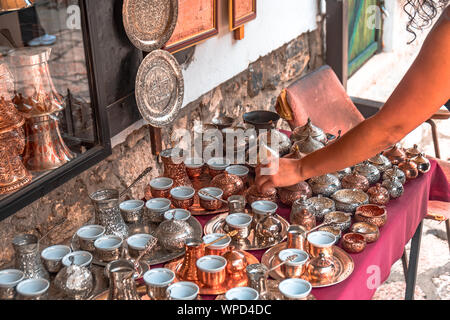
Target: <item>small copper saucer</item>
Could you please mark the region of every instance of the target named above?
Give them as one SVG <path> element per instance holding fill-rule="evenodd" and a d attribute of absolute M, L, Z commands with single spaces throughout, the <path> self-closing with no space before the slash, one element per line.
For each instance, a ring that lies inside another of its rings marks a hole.
<path fill-rule="evenodd" d="M 333 262 L 335 266 L 337 271 L 333 281 L 329 282 L 311 282 L 305 275 L 304 280 L 310 281 L 313 288 L 318 288 L 331 286 L 339 283 L 343 281 L 349 277 L 352 273 L 354 269 L 354 263 L 352 258 L 342 249 L 336 246 L 333 246 Z M 286 248 L 286 242 L 277 245 L 266 251 L 261 259 L 261 263 L 265 265 L 270 269 L 277 265 L 281 263 L 278 257 L 278 253 L 282 250 Z M 277 268 L 269 274 L 273 279 L 277 280 L 281 280 L 285 279 L 285 275 L 282 273 L 281 268 Z"/>
<path fill-rule="evenodd" d="M 194 281 L 200 288 L 200 295 L 217 295 L 226 293 L 230 289 L 237 287 L 243 287 L 248 285 L 248 280 L 246 275 L 240 279 L 236 279 L 229 277 L 225 280 L 224 284 L 217 288 L 212 288 L 206 287 L 202 284 L 198 282 Z M 175 282 L 181 281 L 178 277 L 178 271 L 181 266 L 183 262 L 183 258 L 167 263 L 164 267 L 169 269 L 175 272 L 176 276 Z M 244 252 L 248 265 L 252 264 L 259 263 L 258 259 L 254 256 L 248 252 Z"/>
<path fill-rule="evenodd" d="M 267 283 L 267 288 L 268 294 L 265 299 L 259 299 L 262 300 L 272 301 L 275 300 L 285 300 L 285 299 L 281 293 L 278 288 L 279 284 L 282 281 L 276 280 L 268 280 Z M 226 300 L 224 294 L 222 294 L 217 296 L 215 300 Z M 317 300 L 313 294 L 310 294 L 307 298 L 306 300 Z"/>
<path fill-rule="evenodd" d="M 278 215 L 276 215 L 277 219 L 281 222 L 282 230 L 279 237 L 273 241 L 269 242 L 262 238 L 256 236 L 254 227 L 251 230 L 249 236 L 245 239 L 238 241 L 232 240 L 231 245 L 235 246 L 238 250 L 247 250 L 251 251 L 256 250 L 261 250 L 273 247 L 287 238 L 287 231 L 290 225 L 285 219 Z M 222 214 L 215 217 L 208 221 L 204 227 L 204 234 L 219 233 L 224 234 L 228 232 L 227 227 L 225 220 L 228 214 Z"/>

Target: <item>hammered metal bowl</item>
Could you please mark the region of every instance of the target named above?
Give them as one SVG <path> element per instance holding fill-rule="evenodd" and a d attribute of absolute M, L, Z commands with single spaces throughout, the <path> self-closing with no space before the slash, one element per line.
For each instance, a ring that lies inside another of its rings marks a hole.
<path fill-rule="evenodd" d="M 356 173 L 366 177 L 369 182 L 369 184 L 373 184 L 379 181 L 381 176 L 380 172 L 377 167 L 371 164 L 367 161 L 364 161 L 363 163 L 356 165 L 354 170 Z"/>
<path fill-rule="evenodd" d="M 351 232 L 356 233 L 363 235 L 367 243 L 372 243 L 378 240 L 380 234 L 379 229 L 376 225 L 366 222 L 357 222 L 352 225 L 350 229 Z"/>
<path fill-rule="evenodd" d="M 312 191 L 310 186 L 305 182 L 303 181 L 291 187 L 282 188 L 278 189 L 278 194 L 281 202 L 286 205 L 288 206 L 292 206 L 294 202 L 298 199 L 300 199 L 304 194 L 309 199 L 312 195 Z"/>
<path fill-rule="evenodd" d="M 309 205 L 306 209 L 310 211 L 318 220 L 322 220 L 326 214 L 336 210 L 335 202 L 331 199 L 327 197 L 320 195 L 316 196 L 318 197 L 314 197 L 306 200 Z"/>
<path fill-rule="evenodd" d="M 366 245 L 365 237 L 363 235 L 356 233 L 348 233 L 344 235 L 343 236 L 341 240 L 341 244 L 344 250 L 350 253 L 359 253 L 363 251 L 365 249 Z"/>
<path fill-rule="evenodd" d="M 334 222 L 333 226 L 338 229 L 342 231 L 345 231 L 350 228 L 351 222 L 351 214 L 345 212 L 337 211 L 327 213 L 324 218 L 324 223 L 329 223 Z"/>
<path fill-rule="evenodd" d="M 380 228 L 386 224 L 387 218 L 387 211 L 385 207 L 372 204 L 366 204 L 368 205 L 363 205 L 357 208 L 355 215 L 355 220 L 358 222 L 367 222 L 375 225 Z"/>
<path fill-rule="evenodd" d="M 343 211 L 345 212 L 354 213 L 359 206 L 369 203 L 369 196 L 364 192 L 360 190 L 352 189 L 342 189 L 334 193 L 331 198 L 335 201 L 337 211 Z"/>

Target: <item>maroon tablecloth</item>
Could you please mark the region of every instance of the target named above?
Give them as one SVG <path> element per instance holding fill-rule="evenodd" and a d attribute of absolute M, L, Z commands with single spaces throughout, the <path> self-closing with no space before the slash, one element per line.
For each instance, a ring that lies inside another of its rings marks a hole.
<path fill-rule="evenodd" d="M 416 229 L 427 213 L 428 200 L 434 200 L 450 202 L 450 187 L 442 170 L 435 160 L 431 160 L 431 170 L 427 173 L 414 180 L 407 182 L 405 186 L 405 192 L 400 198 L 390 201 L 387 206 L 388 217 L 386 225 L 380 229 L 380 239 L 374 243 L 369 244 L 363 252 L 358 254 L 351 254 L 355 265 L 355 269 L 351 276 L 341 283 L 327 288 L 313 289 L 312 293 L 318 300 L 348 300 L 371 299 L 379 285 L 383 283 L 389 276 L 391 267 L 402 255 L 405 246 L 413 236 Z M 289 221 L 290 208 L 281 205 L 277 213 Z M 196 216 L 203 226 L 214 216 Z M 266 250 L 250 251 L 260 260 Z M 213 299 L 215 296 L 203 296 L 203 299 Z"/>

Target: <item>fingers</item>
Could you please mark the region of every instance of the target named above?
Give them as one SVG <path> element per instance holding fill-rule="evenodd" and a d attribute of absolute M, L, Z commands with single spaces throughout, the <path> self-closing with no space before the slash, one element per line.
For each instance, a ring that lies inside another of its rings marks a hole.
<path fill-rule="evenodd" d="M 262 175 L 257 175 L 255 182 L 256 185 L 259 192 L 263 191 L 262 190 L 261 187 L 269 181 L 271 177 L 269 176 Z"/>

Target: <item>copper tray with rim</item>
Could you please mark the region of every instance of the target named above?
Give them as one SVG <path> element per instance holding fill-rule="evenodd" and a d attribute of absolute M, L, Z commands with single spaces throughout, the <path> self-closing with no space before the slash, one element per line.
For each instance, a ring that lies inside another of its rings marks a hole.
<path fill-rule="evenodd" d="M 354 269 L 354 263 L 352 258 L 342 249 L 336 246 L 333 246 L 333 261 L 337 269 L 337 271 L 333 281 L 331 282 L 312 282 L 305 276 L 301 278 L 310 282 L 313 288 L 317 288 L 326 287 L 330 286 L 335 285 L 347 279 L 352 273 Z M 270 269 L 275 266 L 281 263 L 278 257 L 278 253 L 282 250 L 286 248 L 286 242 L 277 245 L 266 251 L 261 259 L 261 263 L 268 267 Z M 285 279 L 285 275 L 281 272 L 281 268 L 277 268 L 269 274 L 273 279 L 277 280 L 281 280 Z"/>
<path fill-rule="evenodd" d="M 143 257 L 141 261 L 149 265 L 154 265 L 164 263 L 174 259 L 176 259 L 184 255 L 185 250 L 184 248 L 178 251 L 174 251 L 172 252 L 162 248 L 158 244 L 154 247 L 149 255 Z M 200 223 L 196 218 L 191 216 L 187 221 L 194 229 L 194 238 L 202 238 L 203 232 L 202 227 Z M 80 250 L 79 247 L 78 237 L 76 233 L 72 236 L 71 247 L 72 251 Z M 90 252 L 93 254 L 93 259 L 92 263 L 99 266 L 105 267 L 108 263 L 100 260 L 95 257 L 95 253 Z M 154 234 L 158 225 L 159 224 L 150 223 L 146 225 L 149 230 L 149 234 Z M 127 247 L 126 239 L 124 239 L 122 247 Z"/>
<path fill-rule="evenodd" d="M 125 0 L 123 4 L 122 12 L 124 28 L 129 39 L 135 47 L 143 51 L 149 52 L 153 50 L 162 48 L 172 35 L 176 25 L 178 16 L 178 1 L 174 0 Z"/>
<path fill-rule="evenodd" d="M 209 288 L 205 286 L 198 282 L 194 281 L 200 288 L 200 295 L 218 295 L 226 293 L 229 290 L 236 287 L 241 287 L 248 286 L 248 280 L 246 275 L 241 279 L 234 279 L 229 277 L 225 280 L 224 284 L 217 288 Z M 184 280 L 178 279 L 178 271 L 182 264 L 184 258 L 182 258 L 177 260 L 167 263 L 164 267 L 169 269 L 175 272 L 176 276 L 175 282 L 182 281 Z M 258 259 L 254 256 L 248 252 L 242 251 L 244 254 L 248 265 L 252 264 L 259 263 Z"/>
<path fill-rule="evenodd" d="M 273 247 L 283 241 L 287 238 L 287 231 L 290 225 L 285 219 L 277 214 L 276 217 L 280 220 L 282 227 L 281 236 L 280 234 L 279 238 L 272 242 L 267 242 L 263 239 L 256 237 L 255 232 L 255 227 L 252 228 L 248 237 L 240 242 L 233 240 L 230 245 L 234 246 L 240 250 L 246 250 L 250 251 L 257 250 L 262 250 Z M 229 232 L 225 223 L 225 219 L 228 214 L 222 214 L 213 218 L 206 223 L 204 227 L 204 234 L 219 233 L 225 234 Z"/>
<path fill-rule="evenodd" d="M 137 292 L 140 297 L 141 300 L 151 300 L 146 291 L 146 286 L 144 285 L 142 285 L 137 287 Z M 107 290 L 95 296 L 91 299 L 89 300 L 108 300 L 109 290 Z M 200 296 L 199 294 L 196 300 L 202 300 Z"/>
<path fill-rule="evenodd" d="M 267 280 L 267 288 L 268 294 L 265 298 L 261 299 L 261 296 L 259 300 L 264 300 L 268 301 L 275 300 L 286 300 L 279 290 L 278 288 L 279 284 L 282 281 L 276 280 Z M 224 294 L 222 294 L 217 296 L 215 300 L 226 300 Z M 306 300 L 317 300 L 314 296 L 313 294 L 309 294 L 309 295 Z"/>

